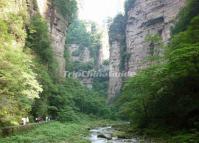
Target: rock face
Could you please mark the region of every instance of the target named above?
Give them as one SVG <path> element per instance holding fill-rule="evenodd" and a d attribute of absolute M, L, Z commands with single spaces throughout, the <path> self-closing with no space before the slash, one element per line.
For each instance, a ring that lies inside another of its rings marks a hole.
<path fill-rule="evenodd" d="M 75 62 L 75 61 L 79 62 L 84 63 L 94 62 L 94 60 L 91 56 L 89 49 L 86 47 L 83 48 L 84 50 L 80 52 L 77 51 L 80 51 L 80 46 L 76 44 L 72 44 L 69 46 L 70 60 L 70 61 Z M 74 54 L 77 52 L 79 54 Z"/>
<path fill-rule="evenodd" d="M 150 50 L 150 45 L 145 40 L 147 35 L 157 35 L 158 33 L 165 43 L 170 40 L 170 30 L 173 25 L 180 10 L 183 6 L 185 2 L 185 0 L 136 0 L 133 7 L 128 11 L 128 17 L 126 29 L 126 38 L 127 52 L 131 55 L 129 60 L 127 64 L 128 66 L 128 71 L 137 73 L 136 72 L 139 70 L 147 66 L 143 62 L 146 57 L 149 56 Z"/>
<path fill-rule="evenodd" d="M 65 61 L 64 54 L 65 46 L 66 32 L 68 25 L 67 21 L 57 12 L 55 8 L 50 1 L 46 0 L 40 1 L 42 0 L 37 0 L 38 9 L 41 15 L 47 20 L 49 28 L 50 35 L 52 43 L 53 53 L 54 51 L 54 56 L 58 63 L 58 67 L 57 72 L 60 77 L 60 78 L 65 76 Z"/>
<path fill-rule="evenodd" d="M 48 18 L 50 17 L 49 21 L 50 23 L 50 33 L 52 41 L 52 44 L 54 55 L 58 63 L 58 74 L 60 77 L 64 77 L 65 73 L 65 63 L 64 52 L 65 48 L 66 32 L 68 26 L 67 21 L 63 20 L 65 19 L 57 13 L 55 12 L 52 13 L 51 9 L 48 13 Z M 54 18 L 53 18 L 50 16 L 54 13 Z"/>
<path fill-rule="evenodd" d="M 120 73 L 120 62 L 121 58 L 120 53 L 120 47 L 121 45 L 119 41 L 115 41 L 111 43 L 110 48 L 110 56 L 109 73 L 109 89 L 108 93 L 109 97 L 108 95 L 109 100 L 110 100 L 115 96 L 119 94 L 122 83 L 122 80 L 120 76 L 117 76 L 118 73 Z"/>
<path fill-rule="evenodd" d="M 68 46 L 68 48 L 70 55 L 70 61 L 73 62 L 78 62 L 84 64 L 90 64 L 94 62 L 94 58 L 92 56 L 91 58 L 91 53 L 89 49 L 90 48 L 84 47 L 82 51 L 81 49 L 83 48 L 80 45 L 76 44 L 72 44 Z M 81 80 L 79 81 L 89 89 L 92 89 L 93 85 L 93 78 L 89 77 L 82 77 L 78 79 Z"/>
<path fill-rule="evenodd" d="M 170 38 L 171 27 L 173 26 L 178 14 L 180 10 L 185 4 L 185 0 L 135 0 L 133 5 L 127 13 L 126 32 L 126 52 L 129 56 L 128 60 L 125 64 L 126 66 L 125 72 L 131 73 L 135 73 L 149 65 L 144 62 L 146 58 L 150 55 L 150 43 L 146 41 L 147 35 L 159 35 L 163 40 L 166 44 Z M 119 72 L 120 60 L 121 54 L 119 50 L 121 45 L 116 41 L 111 43 L 110 56 L 110 72 Z M 109 100 L 117 95 L 120 91 L 122 84 L 122 79 L 118 77 L 112 78 L 112 76 L 109 80 Z"/>

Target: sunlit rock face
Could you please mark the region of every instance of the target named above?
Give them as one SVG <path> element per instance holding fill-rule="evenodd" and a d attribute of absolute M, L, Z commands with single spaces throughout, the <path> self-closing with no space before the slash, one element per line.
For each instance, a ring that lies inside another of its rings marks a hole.
<path fill-rule="evenodd" d="M 116 74 L 120 73 L 120 62 L 121 58 L 120 53 L 120 49 L 121 43 L 118 41 L 113 41 L 112 43 L 111 41 L 110 50 L 110 56 L 109 73 L 110 77 L 109 78 L 109 89 L 108 94 L 109 102 L 114 97 L 119 94 L 122 83 L 122 78 Z"/>
<path fill-rule="evenodd" d="M 152 35 L 156 34 L 160 35 L 165 43 L 169 41 L 171 29 L 174 24 L 175 21 L 180 10 L 184 5 L 185 4 L 185 0 L 136 0 L 133 6 L 128 12 L 128 17 L 126 29 L 126 36 L 127 52 L 131 55 L 129 60 L 127 64 L 128 65 L 127 70 L 131 72 L 136 72 L 141 69 L 145 68 L 147 66 L 144 62 L 144 61 L 148 55 L 149 57 L 150 50 L 149 46 L 150 47 L 148 42 L 146 42 L 146 36 L 148 35 Z"/>

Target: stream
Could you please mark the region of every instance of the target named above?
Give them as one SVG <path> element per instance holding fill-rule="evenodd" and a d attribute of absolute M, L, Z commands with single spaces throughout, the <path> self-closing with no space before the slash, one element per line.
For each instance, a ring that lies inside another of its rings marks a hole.
<path fill-rule="evenodd" d="M 108 127 L 101 127 L 90 130 L 90 135 L 89 139 L 91 143 L 140 143 L 140 141 L 139 140 L 135 138 L 129 139 L 121 139 L 117 137 L 112 137 L 112 135 L 115 130 L 116 129 L 114 129 L 110 126 Z"/>

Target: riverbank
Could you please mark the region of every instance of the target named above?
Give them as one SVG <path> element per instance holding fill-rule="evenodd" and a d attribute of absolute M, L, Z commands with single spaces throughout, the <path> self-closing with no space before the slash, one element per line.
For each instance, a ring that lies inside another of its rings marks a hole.
<path fill-rule="evenodd" d="M 168 131 L 161 129 L 163 130 L 157 129 L 156 130 L 148 129 L 143 130 L 133 129 L 129 124 L 125 124 L 123 123 L 118 121 L 104 120 L 88 118 L 89 119 L 82 119 L 82 121 L 76 122 L 72 122 L 62 123 L 57 121 L 42 125 L 35 128 L 31 130 L 21 133 L 6 137 L 7 138 L 0 138 L 0 143 L 89 143 L 88 138 L 93 133 L 95 139 L 99 135 L 95 135 L 95 131 L 94 134 L 91 129 L 95 129 L 96 127 L 100 127 L 100 128 L 96 128 L 100 130 L 104 128 L 101 128 L 101 127 L 105 127 L 105 128 L 112 125 L 112 129 L 114 129 L 115 130 L 111 133 L 113 137 L 117 137 L 121 140 L 129 140 L 129 139 L 140 142 L 146 143 L 151 143 L 152 141 L 155 143 L 196 143 L 198 141 L 198 134 L 194 132 L 190 133 L 186 132 L 180 132 L 172 133 Z"/>
<path fill-rule="evenodd" d="M 0 143 L 89 143 L 88 139 L 87 138 L 89 134 L 89 129 L 94 128 L 100 126 L 104 126 L 116 123 L 114 121 L 106 120 L 102 120 L 90 119 L 88 120 L 83 120 L 79 122 L 70 122 L 66 123 L 54 122 L 44 125 L 41 126 L 26 132 L 18 134 L 4 138 L 0 138 Z"/>
<path fill-rule="evenodd" d="M 115 136 L 117 136 L 123 138 L 130 138 L 134 137 L 137 138 L 137 136 L 140 140 L 144 140 L 145 143 L 147 142 L 152 143 L 150 142 L 159 143 L 198 143 L 199 141 L 199 133 L 196 129 L 190 130 L 174 130 L 166 128 L 151 128 L 139 129 L 126 124 L 127 125 L 116 125 L 112 127 L 118 131 L 116 133 L 115 131 Z"/>

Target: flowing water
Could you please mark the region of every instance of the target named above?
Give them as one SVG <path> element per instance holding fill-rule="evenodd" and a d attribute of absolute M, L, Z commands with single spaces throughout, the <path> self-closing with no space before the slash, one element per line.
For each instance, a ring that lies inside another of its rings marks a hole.
<path fill-rule="evenodd" d="M 134 138 L 130 139 L 120 139 L 116 137 L 112 137 L 112 135 L 115 130 L 110 126 L 108 127 L 102 127 L 90 130 L 91 133 L 89 139 L 91 142 L 92 143 L 140 143 L 140 141 L 139 140 Z"/>

